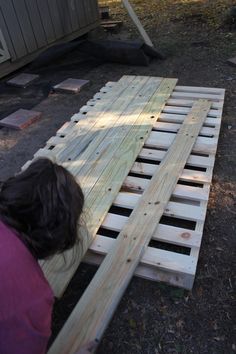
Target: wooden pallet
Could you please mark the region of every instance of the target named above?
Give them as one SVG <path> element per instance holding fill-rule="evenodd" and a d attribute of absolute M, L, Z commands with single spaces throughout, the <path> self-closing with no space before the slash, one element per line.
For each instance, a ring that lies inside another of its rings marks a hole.
<path fill-rule="evenodd" d="M 129 221 L 129 215 L 139 200 L 141 195 L 148 185 L 152 176 L 165 156 L 167 150 L 171 145 L 182 123 L 195 101 L 202 98 L 211 101 L 211 107 L 185 167 L 157 229 L 135 272 L 137 276 L 157 281 L 162 281 L 188 289 L 192 288 L 196 271 L 213 169 L 221 121 L 224 98 L 224 89 L 199 87 L 179 86 L 174 85 L 174 89 L 167 98 L 160 110 L 160 114 L 149 111 L 154 116 L 153 128 L 148 134 L 144 145 L 140 147 L 123 181 L 121 189 L 109 200 L 110 204 L 105 212 L 97 220 L 92 230 L 96 235 L 82 261 L 99 265 L 114 243 L 117 235 Z M 113 145 L 120 139 L 125 122 L 131 122 L 132 115 L 139 116 L 145 105 L 153 96 L 153 87 L 158 85 L 162 82 L 162 78 L 153 78 L 125 76 L 119 82 L 109 82 L 76 114 L 58 130 L 57 134 L 48 141 L 45 147 L 36 153 L 35 157 L 41 156 L 56 157 L 57 161 L 65 166 L 77 177 L 84 188 L 85 195 L 91 195 L 90 190 L 83 182 L 88 182 L 89 174 L 93 165 L 81 160 L 81 156 L 86 156 L 86 152 L 92 145 L 94 151 L 102 146 L 105 152 L 107 142 L 113 137 Z M 56 260 L 53 264 L 44 263 L 43 268 L 57 295 L 63 292 L 75 270 L 76 266 L 67 274 L 63 273 L 63 281 L 58 279 L 58 275 L 52 275 L 52 271 L 60 261 Z M 97 136 L 97 130 L 103 131 L 103 135 Z M 119 131 L 114 138 L 114 128 Z M 98 168 L 92 171 L 101 172 Z M 103 157 L 101 153 L 101 162 Z"/>

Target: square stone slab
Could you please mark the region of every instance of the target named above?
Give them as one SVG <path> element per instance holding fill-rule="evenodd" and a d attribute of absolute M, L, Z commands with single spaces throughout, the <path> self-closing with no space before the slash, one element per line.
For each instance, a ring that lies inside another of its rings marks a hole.
<path fill-rule="evenodd" d="M 232 58 L 231 58 L 227 60 L 228 63 L 233 66 L 236 66 L 236 57 Z"/>
<path fill-rule="evenodd" d="M 30 84 L 34 81 L 39 78 L 39 75 L 34 74 L 22 73 L 7 81 L 8 86 L 9 85 L 18 87 L 22 87 L 24 88 Z"/>
<path fill-rule="evenodd" d="M 54 86 L 53 87 L 54 90 L 60 92 L 78 93 L 84 86 L 89 84 L 89 80 L 86 80 L 69 78 Z"/>
<path fill-rule="evenodd" d="M 14 129 L 21 130 L 32 124 L 34 122 L 39 119 L 42 113 L 30 110 L 20 109 L 1 120 L 0 121 L 0 126 L 6 127 Z"/>

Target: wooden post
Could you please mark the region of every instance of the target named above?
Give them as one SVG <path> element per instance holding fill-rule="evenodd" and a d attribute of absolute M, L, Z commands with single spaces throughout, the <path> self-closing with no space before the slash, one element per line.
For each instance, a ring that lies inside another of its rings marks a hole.
<path fill-rule="evenodd" d="M 145 43 L 150 46 L 153 47 L 153 44 L 146 32 L 137 16 L 134 11 L 131 5 L 128 0 L 122 0 L 123 4 L 127 11 L 134 24 L 135 24 L 137 28 Z"/>

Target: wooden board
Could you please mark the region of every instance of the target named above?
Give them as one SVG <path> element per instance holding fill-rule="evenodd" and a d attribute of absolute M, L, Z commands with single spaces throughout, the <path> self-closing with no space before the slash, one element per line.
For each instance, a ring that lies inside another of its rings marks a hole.
<path fill-rule="evenodd" d="M 148 186 L 135 207 L 129 218 L 129 223 L 126 223 L 91 282 L 73 311 L 69 319 L 49 351 L 49 353 L 74 353 L 92 340 L 100 340 L 118 304 L 132 277 L 134 272 L 150 241 L 156 229 L 184 167 L 209 110 L 211 105 L 210 101 L 204 100 L 199 100 L 193 106 L 190 112 L 186 117 L 183 124 L 170 147 L 159 168 L 155 172 Z"/>
<path fill-rule="evenodd" d="M 215 151 L 219 134 L 223 104 L 224 90 L 216 88 L 205 88 L 181 86 L 176 86 L 161 113 L 158 120 L 153 126 L 153 132 L 161 134 L 168 133 L 174 136 L 181 125 L 189 109 L 198 97 L 185 99 L 185 93 L 193 93 L 197 96 L 202 94 L 213 95 L 211 108 L 200 132 L 201 139 L 200 148 L 205 146 L 204 139 L 212 139 L 214 149 L 208 152 L 190 154 L 186 165 L 171 199 L 170 204 L 164 214 L 165 215 L 159 226 L 159 230 L 154 238 L 159 243 L 151 247 L 151 251 L 167 260 L 167 265 L 171 263 L 169 259 L 178 255 L 179 259 L 184 258 L 186 264 L 194 257 L 196 266 L 200 246 L 207 203 L 215 156 Z M 136 200 L 147 186 L 155 168 L 162 160 L 166 153 L 166 148 L 161 148 L 158 141 L 149 145 L 150 140 L 148 139 L 130 169 L 130 173 L 124 181 L 122 189 L 113 199 L 113 205 L 101 222 L 101 228 L 97 224 L 98 234 L 91 246 L 84 259 L 87 263 L 99 264 L 102 260 L 107 251 L 107 245 L 113 242 L 110 236 L 120 231 L 128 219 L 127 212 L 133 209 Z M 56 136 L 51 138 L 43 150 L 39 150 L 36 156 L 46 155 L 51 157 L 54 149 L 56 153 L 64 150 L 68 145 L 68 140 L 78 137 L 78 122 L 89 121 L 92 125 L 92 118 L 96 122 L 101 115 L 107 114 L 107 122 L 111 111 L 117 109 L 116 102 L 121 95 L 127 95 L 127 86 L 131 85 L 133 78 L 126 76 L 116 83 L 110 81 L 84 106 L 80 110 L 80 112 L 72 116 L 71 120 L 59 129 Z M 195 277 L 196 267 L 191 275 L 187 272 L 178 272 L 179 264 L 175 263 L 173 267 L 162 267 L 152 262 L 141 263 L 136 271 L 136 275 L 155 280 L 160 280 L 186 288 L 191 289 Z M 178 92 L 184 95 L 174 99 L 172 95 Z M 68 278 L 66 284 L 70 281 L 70 274 L 65 274 L 64 278 Z M 57 274 L 61 273 L 55 271 L 54 278 L 57 284 Z M 55 269 L 60 269 L 61 263 L 58 259 L 58 268 L 55 264 Z M 188 245 L 184 249 L 180 249 L 184 244 Z M 60 289 L 56 289 L 57 294 L 61 293 Z M 121 208 L 114 211 L 114 207 Z M 177 249 L 172 249 L 174 244 Z M 175 114 L 172 107 L 177 111 Z"/>
<path fill-rule="evenodd" d="M 166 248 L 166 250 L 152 248 L 160 254 L 165 253 L 184 256 L 187 260 L 193 254 L 197 261 L 206 210 L 206 205 L 215 157 L 215 149 L 207 153 L 194 153 L 190 155 L 179 182 L 185 184 L 178 184 L 171 198 L 176 200 L 173 211 L 173 205 L 165 214 L 168 220 L 164 218 L 161 224 L 162 234 L 158 233 L 157 241 L 165 244 L 159 243 L 158 247 Z M 85 258 L 87 262 L 98 264 L 106 253 L 106 245 L 111 242 L 108 236 L 109 232 L 119 232 L 123 224 L 119 221 L 128 219 L 126 212 L 134 207 L 134 197 L 139 195 L 146 187 L 155 167 L 164 157 L 167 150 L 160 147 L 158 140 L 155 144 L 149 145 L 149 138 L 139 153 L 137 160 L 130 169 L 131 176 L 127 176 L 124 182 L 123 191 L 119 193 L 113 201 L 114 208 L 118 206 L 124 208 L 116 211 L 110 210 L 102 222 L 99 234 L 102 238 L 96 238 Z M 173 100 L 173 96 L 176 92 L 213 95 L 211 109 L 200 132 L 203 142 L 199 143 L 204 145 L 204 138 L 213 140 L 213 145 L 216 149 L 220 126 L 223 105 L 224 89 L 176 86 L 160 115 L 158 121 L 154 123 L 153 132 L 168 133 L 174 136 L 186 115 L 186 108 L 190 107 L 198 97 L 185 99 L 181 97 Z M 39 151 L 36 156 L 45 155 L 50 157 L 54 149 L 62 152 L 67 145 L 66 141 L 77 134 L 78 122 L 94 118 L 95 122 L 100 115 L 105 113 L 109 116 L 111 110 L 116 109 L 115 103 L 121 94 L 127 94 L 126 87 L 132 82 L 130 77 L 125 77 L 117 83 L 110 82 L 85 105 L 80 109 L 79 113 L 72 116 L 71 121 L 67 123 L 58 131 L 56 136 L 50 139 L 45 148 Z M 187 288 L 191 288 L 194 280 L 195 270 L 192 275 L 177 272 L 177 263 L 175 273 L 173 268 L 164 270 L 157 265 L 154 267 L 147 263 L 146 267 L 142 264 L 137 270 L 137 274 L 155 280 L 161 280 Z M 127 199 L 132 204 L 119 204 L 120 198 L 120 193 L 128 193 L 129 197 L 131 191 L 133 199 Z M 183 255 L 179 249 L 174 250 L 170 247 L 173 242 L 178 247 L 182 245 L 186 241 L 189 247 L 185 250 L 189 255 Z M 173 104 L 177 113 L 172 112 Z M 176 235 L 171 243 L 171 235 Z M 197 183 L 197 186 L 185 185 Z M 198 242 L 198 247 L 196 247 L 196 234 Z M 198 217 L 193 220 L 194 214 Z M 65 145 L 61 144 L 65 139 Z M 108 240 L 105 244 L 104 238 Z"/>
<path fill-rule="evenodd" d="M 94 264 L 100 264 L 111 248 L 115 246 L 117 236 L 130 222 L 130 215 L 140 202 L 142 195 L 149 187 L 152 176 L 160 169 L 159 165 L 165 158 L 167 151 L 172 145 L 177 133 L 181 128 L 194 103 L 199 99 L 206 99 L 211 102 L 211 106 L 191 152 L 188 157 L 183 170 L 168 202 L 164 209 L 163 216 L 152 237 L 135 270 L 135 275 L 152 280 L 164 282 L 189 289 L 193 286 L 201 242 L 209 192 L 221 122 L 224 97 L 224 90 L 219 88 L 192 87 L 186 86 L 174 86 L 162 102 L 155 105 L 156 100 L 151 90 L 155 84 L 157 93 L 163 80 L 158 78 L 124 76 L 118 83 L 109 82 L 76 114 L 72 116 L 70 121 L 63 125 L 54 137 L 50 138 L 45 147 L 37 152 L 35 156 L 48 156 L 56 159 L 74 173 L 80 182 L 84 184 L 88 217 L 87 226 L 91 236 L 85 235 L 85 250 L 91 242 L 83 261 Z M 46 275 L 53 286 L 56 295 L 62 294 L 78 264 L 71 270 L 61 273 L 62 262 L 60 257 L 56 257 L 51 264 L 47 262 L 42 265 Z M 148 130 L 141 145 L 132 143 L 132 136 L 144 137 L 141 124 L 137 126 L 141 129 L 136 129 L 139 118 L 153 117 L 152 131 Z M 121 171 L 118 162 L 122 160 L 125 168 Z M 79 260 L 85 253 L 80 251 Z M 94 178 L 94 184 L 88 186 Z M 71 256 L 69 251 L 66 256 Z"/>
<path fill-rule="evenodd" d="M 164 79 L 160 84 L 160 79 L 141 77 L 136 77 L 115 101 L 111 106 L 111 112 L 102 113 L 99 119 L 94 121 L 94 115 L 91 121 L 85 120 L 80 121 L 82 128 L 86 127 L 86 137 L 83 130 L 83 137 L 85 140 L 85 150 L 72 160 L 66 163 L 66 167 L 78 177 L 85 195 L 85 217 L 89 214 L 89 219 L 86 223 L 87 231 L 81 241 L 81 245 L 78 248 L 78 255 L 77 260 L 67 273 L 67 277 L 54 269 L 65 262 L 61 256 L 54 257 L 51 261 L 45 263 L 43 269 L 56 295 L 61 295 L 68 283 L 94 237 L 113 201 L 120 189 L 124 180 L 150 132 L 154 122 L 154 115 L 158 116 L 163 108 L 176 83 L 176 79 Z M 92 144 L 87 144 L 87 139 L 91 139 Z M 71 259 L 71 250 L 66 254 Z M 101 129 L 105 123 L 108 129 Z M 84 139 L 79 142 L 83 147 Z M 67 159 L 68 155 L 64 155 L 63 159 Z M 78 136 L 75 141 L 78 145 Z M 109 123 L 106 121 L 109 115 Z M 95 136 L 93 128 L 97 133 Z M 53 152 L 53 149 L 46 151 Z M 41 151 L 45 156 L 45 151 Z M 147 96 L 149 99 L 147 103 Z"/>
<path fill-rule="evenodd" d="M 141 23 L 135 12 L 132 7 L 128 0 L 122 0 L 122 2 L 128 13 L 133 22 L 137 28 L 141 36 L 146 44 L 152 47 L 153 47 L 153 44 L 146 32 Z"/>

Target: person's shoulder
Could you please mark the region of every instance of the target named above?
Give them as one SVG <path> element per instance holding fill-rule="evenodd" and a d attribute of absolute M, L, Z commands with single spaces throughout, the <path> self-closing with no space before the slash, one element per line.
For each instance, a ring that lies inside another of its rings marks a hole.
<path fill-rule="evenodd" d="M 0 302 L 2 310 L 2 316 L 5 309 L 9 316 L 11 312 L 20 312 L 29 307 L 33 306 L 34 303 L 40 303 L 44 306 L 52 306 L 53 300 L 53 294 L 51 289 L 37 261 L 23 243 L 12 230 L 0 222 L 0 281 L 1 285 L 0 296 Z"/>

